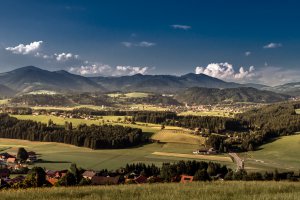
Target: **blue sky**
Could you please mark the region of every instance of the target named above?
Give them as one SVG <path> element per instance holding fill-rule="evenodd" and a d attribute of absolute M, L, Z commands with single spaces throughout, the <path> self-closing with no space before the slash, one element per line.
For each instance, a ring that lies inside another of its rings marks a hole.
<path fill-rule="evenodd" d="M 27 65 L 32 65 L 50 70 L 58 70 L 62 69 L 75 73 L 87 76 L 131 75 L 136 73 L 153 74 L 170 74 L 179 75 L 192 72 L 203 73 L 229 81 L 262 83 L 273 85 L 295 81 L 300 78 L 300 71 L 299 67 L 300 59 L 300 2 L 295 0 L 278 1 L 234 0 L 214 0 L 200 1 L 194 0 L 176 1 L 166 0 L 162 1 L 154 0 L 148 1 L 86 0 L 26 0 L 3 0 L 0 4 L 0 71 L 3 72 Z"/>

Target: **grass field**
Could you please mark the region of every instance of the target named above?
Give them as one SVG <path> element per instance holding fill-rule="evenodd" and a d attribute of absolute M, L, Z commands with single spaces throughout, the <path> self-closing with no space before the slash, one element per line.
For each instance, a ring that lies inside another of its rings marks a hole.
<path fill-rule="evenodd" d="M 0 101 L 0 105 L 8 104 L 8 103 L 10 99 L 1 99 Z"/>
<path fill-rule="evenodd" d="M 69 168 L 71 163 L 77 163 L 78 165 L 87 169 L 93 169 L 97 170 L 106 168 L 109 169 L 115 169 L 124 166 L 128 163 L 132 163 L 143 162 L 149 164 L 153 163 L 159 166 L 161 166 L 163 162 L 173 162 L 181 160 L 188 160 L 191 158 L 163 156 L 151 154 L 154 152 L 179 153 L 192 155 L 192 151 L 199 147 L 196 145 L 171 143 L 161 144 L 155 143 L 133 148 L 123 149 L 96 150 L 64 144 L 44 142 L 34 142 L 22 140 L 4 139 L 0 139 L 0 149 L 5 148 L 10 148 L 5 151 L 15 154 L 19 147 L 24 147 L 29 151 L 36 151 L 41 156 L 39 156 L 44 162 L 35 164 L 38 166 L 46 167 L 48 169 L 62 169 Z M 233 163 L 226 162 L 222 164 L 228 164 L 233 167 L 235 167 Z M 195 160 L 207 160 L 204 158 L 195 158 Z M 219 159 L 215 160 L 219 162 Z"/>
<path fill-rule="evenodd" d="M 124 93 L 126 94 L 118 93 L 112 93 L 107 95 L 110 97 L 119 98 L 117 97 L 124 98 L 145 98 L 149 96 L 150 94 L 150 93 L 134 92 L 130 93 Z"/>
<path fill-rule="evenodd" d="M 23 200 L 58 200 L 56 199 L 65 200 L 73 199 L 80 200 L 106 200 L 110 199 L 117 200 L 130 200 L 134 199 L 145 200 L 163 200 L 168 199 L 177 200 L 181 199 L 202 200 L 259 200 L 295 200 L 299 199 L 300 193 L 300 183 L 282 182 L 219 182 L 197 182 L 186 184 L 173 183 L 159 184 L 131 185 L 105 186 L 98 186 L 59 188 L 42 188 L 36 189 L 0 191 L 1 200 L 10 200 L 14 199 Z"/>
<path fill-rule="evenodd" d="M 179 113 L 179 115 L 184 116 L 192 115 L 193 116 L 210 116 L 227 117 L 231 117 L 235 116 L 233 115 L 232 116 L 230 112 L 223 111 L 219 110 L 221 111 L 191 111 L 183 112 Z M 235 114 L 237 113 L 233 113 L 234 114 Z"/>
<path fill-rule="evenodd" d="M 299 154 L 300 146 L 300 133 L 299 135 L 285 136 L 271 143 L 266 144 L 262 146 L 259 150 L 253 152 L 249 152 L 241 154 L 240 156 L 246 158 L 245 166 L 255 170 L 258 169 L 276 169 L 274 168 L 280 169 L 296 171 L 298 172 L 300 169 L 300 158 Z"/>
<path fill-rule="evenodd" d="M 181 143 L 197 145 L 201 145 L 205 143 L 205 140 L 200 136 L 192 135 L 189 131 L 179 130 L 164 130 L 160 131 L 151 138 L 153 139 L 161 141 L 159 142 L 168 143 Z"/>

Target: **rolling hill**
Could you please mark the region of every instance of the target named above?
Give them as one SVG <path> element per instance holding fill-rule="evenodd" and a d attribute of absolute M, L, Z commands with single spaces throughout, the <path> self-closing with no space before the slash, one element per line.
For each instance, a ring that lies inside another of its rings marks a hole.
<path fill-rule="evenodd" d="M 178 93 L 174 98 L 180 102 L 190 104 L 213 104 L 220 103 L 243 102 L 267 103 L 278 102 L 290 99 L 289 95 L 278 94 L 270 91 L 264 91 L 253 88 L 246 87 L 236 88 L 221 89 L 211 88 L 207 88 L 193 87 Z"/>
<path fill-rule="evenodd" d="M 8 87 L 4 85 L 0 85 L 0 96 L 1 98 L 6 97 L 11 97 L 15 95 L 16 93 L 15 91 Z"/>
<path fill-rule="evenodd" d="M 239 83 L 227 82 L 202 74 L 196 74 L 191 73 L 184 75 L 180 76 L 164 75 L 145 75 L 137 74 L 132 76 L 112 77 L 91 77 L 90 79 L 102 85 L 109 90 L 116 91 L 128 92 L 133 91 L 139 91 L 159 93 L 169 93 L 176 92 L 192 87 L 220 88 L 228 88 L 247 87 L 247 85 L 237 84 Z M 257 87 L 261 87 L 259 84 Z"/>
<path fill-rule="evenodd" d="M 279 93 L 286 94 L 294 96 L 300 96 L 300 82 L 296 82 L 294 83 L 290 83 L 286 84 L 273 87 L 266 88 L 269 90 L 272 91 Z"/>
<path fill-rule="evenodd" d="M 21 93 L 25 93 L 38 90 L 51 90 L 63 92 L 68 91 L 76 91 L 80 92 L 85 91 L 87 92 L 92 91 L 105 91 L 103 87 L 87 78 L 82 76 L 72 74 L 65 71 L 56 71 L 52 72 L 35 67 L 31 66 L 21 68 L 8 72 L 0 74 L 0 84 L 4 85 L 16 91 Z"/>

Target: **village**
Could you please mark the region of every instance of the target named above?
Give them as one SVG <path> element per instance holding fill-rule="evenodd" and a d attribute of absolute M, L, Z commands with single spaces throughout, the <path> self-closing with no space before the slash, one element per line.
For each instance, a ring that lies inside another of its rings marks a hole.
<path fill-rule="evenodd" d="M 39 168 L 43 170 L 46 182 L 45 186 L 69 186 L 77 184 L 72 182 L 72 178 L 69 178 L 72 167 L 76 169 L 77 173 L 81 176 L 81 183 L 76 183 L 80 185 L 106 185 L 129 184 L 134 184 L 155 183 L 164 182 L 163 178 L 158 175 L 160 171 L 155 165 L 147 166 L 141 163 L 128 165 L 124 168 L 120 168 L 114 171 L 101 170 L 101 171 L 78 169 L 75 164 L 71 165 L 70 169 L 56 170 L 50 170 Z M 30 172 L 36 168 L 33 164 L 40 162 L 39 156 L 36 152 L 30 151 L 27 152 L 24 148 L 19 148 L 17 156 L 6 152 L 0 153 L 0 188 L 17 188 L 24 184 L 25 180 L 33 172 Z M 173 182 L 185 183 L 193 181 L 195 177 L 184 174 L 172 177 L 170 181 Z M 216 178 L 223 180 L 220 173 Z"/>

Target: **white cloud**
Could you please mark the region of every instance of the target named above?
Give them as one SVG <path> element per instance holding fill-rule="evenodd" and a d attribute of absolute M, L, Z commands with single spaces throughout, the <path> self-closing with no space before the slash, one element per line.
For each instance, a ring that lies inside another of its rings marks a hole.
<path fill-rule="evenodd" d="M 226 80 L 231 81 L 237 80 L 238 81 L 247 81 L 250 79 L 251 79 L 256 76 L 255 70 L 254 66 L 249 67 L 248 71 L 243 68 L 245 67 L 240 67 L 238 72 L 236 72 L 232 65 L 226 62 L 224 63 L 212 63 L 208 65 L 205 67 L 199 67 L 201 66 L 196 67 L 195 72 L 197 74 L 205 74 L 209 76 Z"/>
<path fill-rule="evenodd" d="M 133 46 L 133 43 L 129 42 L 121 42 L 122 45 L 126 47 L 128 47 L 128 48 Z"/>
<path fill-rule="evenodd" d="M 83 65 L 79 67 L 71 67 L 69 70 L 69 72 L 82 75 L 91 76 L 103 75 L 106 76 L 121 76 L 128 75 L 141 74 L 145 74 L 148 72 L 149 68 L 150 67 L 144 67 L 124 66 L 117 66 L 114 68 L 111 67 L 111 66 L 103 64 L 96 64 L 98 63 L 88 65 L 90 63 L 86 63 L 87 65 Z"/>
<path fill-rule="evenodd" d="M 282 47 L 282 44 L 280 43 L 272 43 L 274 42 L 267 44 L 264 46 L 262 47 L 265 49 L 270 49 Z"/>
<path fill-rule="evenodd" d="M 175 24 L 170 26 L 175 29 L 187 30 L 191 29 L 191 26 L 185 25 Z"/>
<path fill-rule="evenodd" d="M 259 83 L 274 86 L 288 83 L 295 82 L 299 82 L 300 76 L 300 69 L 287 69 L 282 67 L 266 66 L 257 71 L 257 76 L 255 79 L 256 82 Z"/>
<path fill-rule="evenodd" d="M 127 75 L 142 74 L 146 74 L 149 68 L 147 67 L 140 67 L 124 66 L 116 66 L 116 67 L 115 71 L 113 75 L 118 76 Z"/>
<path fill-rule="evenodd" d="M 71 53 L 61 53 L 59 54 L 54 54 L 56 58 L 57 61 L 63 61 L 61 62 L 67 61 L 71 59 L 78 59 L 79 57 L 78 55 L 74 55 Z"/>
<path fill-rule="evenodd" d="M 156 45 L 156 43 L 144 41 L 138 43 L 126 42 L 121 42 L 122 45 L 128 48 L 133 47 L 152 47 Z"/>
<path fill-rule="evenodd" d="M 90 65 L 84 65 L 80 67 L 72 67 L 69 69 L 69 73 L 70 72 L 82 75 L 104 75 L 108 74 L 112 70 L 110 66 L 109 65 L 101 64 L 94 64 Z"/>
<path fill-rule="evenodd" d="M 245 56 L 250 56 L 252 53 L 250 51 L 246 51 L 245 54 Z"/>
<path fill-rule="evenodd" d="M 17 45 L 19 46 L 11 47 L 4 48 L 8 51 L 10 51 L 15 54 L 22 54 L 24 55 L 33 53 L 37 52 L 40 48 L 43 42 L 44 41 L 35 41 L 31 43 L 26 45 L 22 44 Z"/>
<path fill-rule="evenodd" d="M 151 47 L 157 45 L 155 43 L 144 41 L 141 42 L 137 44 L 136 45 L 136 46 L 143 47 Z"/>

